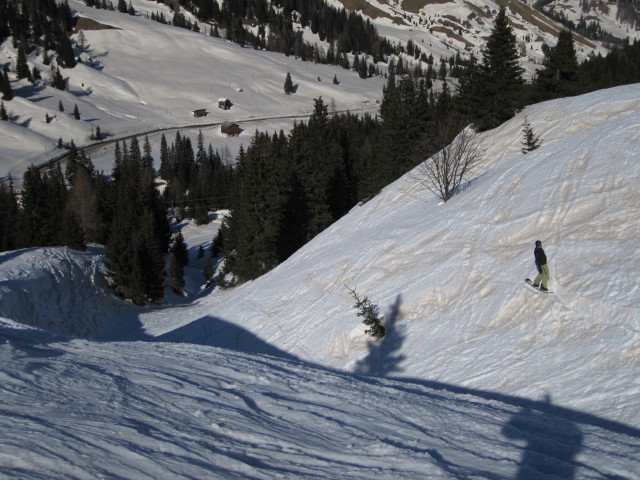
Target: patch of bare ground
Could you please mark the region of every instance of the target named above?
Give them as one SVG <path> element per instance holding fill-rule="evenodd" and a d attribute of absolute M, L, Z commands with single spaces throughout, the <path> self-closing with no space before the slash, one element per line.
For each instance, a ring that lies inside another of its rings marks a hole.
<path fill-rule="evenodd" d="M 92 30 L 115 29 L 119 29 L 110 25 L 102 24 L 93 19 L 82 17 L 77 17 L 74 28 L 76 32 L 80 30 L 84 30 L 87 31 Z"/>
<path fill-rule="evenodd" d="M 346 9 L 352 11 L 361 11 L 365 15 L 373 19 L 380 18 L 393 18 L 388 13 L 372 5 L 365 0 L 340 0 Z"/>
<path fill-rule="evenodd" d="M 412 13 L 419 13 L 419 11 L 427 5 L 452 3 L 453 0 L 403 0 L 401 4 L 401 8 L 406 11 Z"/>
<path fill-rule="evenodd" d="M 564 27 L 558 23 L 552 20 L 528 5 L 518 0 L 502 0 L 498 2 L 502 6 L 506 6 L 512 14 L 519 14 L 523 20 L 537 27 L 544 32 L 552 35 L 557 38 L 560 32 Z M 574 41 L 582 44 L 590 48 L 596 48 L 596 45 L 587 39 L 574 33 L 573 35 Z"/>
<path fill-rule="evenodd" d="M 474 4 L 467 0 L 463 1 L 467 7 L 474 13 L 478 16 L 482 18 L 487 18 L 487 19 L 492 17 L 491 14 L 482 8 Z"/>
<path fill-rule="evenodd" d="M 474 44 L 465 39 L 463 36 L 459 35 L 449 28 L 442 26 L 434 26 L 429 29 L 432 31 L 443 33 L 448 37 L 464 43 L 467 47 L 473 47 Z"/>

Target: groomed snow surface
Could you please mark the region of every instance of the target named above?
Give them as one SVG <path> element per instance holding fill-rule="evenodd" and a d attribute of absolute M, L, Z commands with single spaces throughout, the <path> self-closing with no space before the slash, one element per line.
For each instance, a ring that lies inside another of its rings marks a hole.
<path fill-rule="evenodd" d="M 532 106 L 502 126 L 481 136 L 487 148 L 485 160 L 464 189 L 444 205 L 422 186 L 417 168 L 344 217 L 267 275 L 232 290 L 201 290 L 192 284 L 188 300 L 167 295 L 167 306 L 142 309 L 117 300 L 106 287 L 98 250 L 83 254 L 58 247 L 0 253 L 0 454 L 0 474 L 8 478 L 133 478 L 530 479 L 640 479 L 640 180 L 640 84 Z M 365 335 L 346 286 L 370 297 L 385 317 L 387 336 L 376 343 Z M 539 294 L 525 288 L 523 279 L 534 274 L 533 247 L 540 238 L 551 264 L 553 294 Z M 525 155 L 520 152 L 524 117 L 543 141 L 542 147 Z M 190 225 L 183 230 L 192 251 L 211 236 L 219 222 L 204 230 Z"/>

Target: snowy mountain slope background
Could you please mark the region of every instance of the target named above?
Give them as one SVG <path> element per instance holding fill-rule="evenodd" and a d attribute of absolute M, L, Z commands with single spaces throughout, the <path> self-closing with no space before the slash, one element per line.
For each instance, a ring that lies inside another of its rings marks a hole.
<path fill-rule="evenodd" d="M 59 138 L 66 144 L 73 140 L 78 147 L 94 144 L 89 135 L 97 129 L 110 140 L 172 128 L 183 128 L 182 134 L 195 138 L 201 129 L 207 146 L 209 142 L 232 162 L 240 145 L 247 145 L 256 129 L 271 132 L 290 129 L 296 116 L 304 118 L 312 111 L 314 98 L 322 96 L 326 104 L 339 111 L 366 111 L 375 113 L 385 79 L 377 77 L 361 80 L 356 72 L 329 65 L 320 65 L 269 52 L 261 52 L 207 36 L 208 26 L 201 24 L 202 34 L 152 21 L 148 16 L 161 14 L 169 20 L 173 14 L 167 5 L 143 0 L 132 0 L 135 16 L 91 8 L 76 0 L 70 0 L 69 6 L 81 19 L 77 25 L 85 39 L 85 48 L 80 48 L 79 32 L 72 36 L 80 62 L 75 68 L 61 70 L 68 81 L 68 91 L 63 92 L 39 82 L 33 85 L 26 80 L 18 80 L 13 72 L 9 74 L 15 99 L 4 103 L 12 122 L 0 122 L 0 180 L 11 174 L 19 188 L 24 170 L 31 164 L 42 165 L 66 152 L 56 146 Z M 464 59 L 473 54 L 479 57 L 493 26 L 493 17 L 500 6 L 491 0 L 436 2 L 335 2 L 335 7 L 355 8 L 369 16 L 381 35 L 404 45 L 410 40 L 437 62 L 460 54 Z M 518 39 L 527 78 L 533 77 L 543 58 L 542 44 L 555 45 L 561 26 L 523 3 L 509 2 L 509 13 Z M 617 6 L 599 9 L 599 20 L 608 31 L 624 29 L 624 37 L 639 38 L 640 32 L 615 21 Z M 110 171 L 113 160 L 113 143 L 88 150 L 98 170 Z M 582 61 L 590 55 L 608 52 L 603 45 L 575 36 L 578 59 Z M 239 122 L 244 131 L 238 139 L 221 136 L 219 123 L 224 121 Z M 17 52 L 9 39 L 0 48 L 0 64 L 16 65 Z M 50 68 L 42 63 L 42 51 L 38 48 L 27 58 L 30 69 L 37 65 L 45 79 L 50 77 Z M 298 87 L 294 95 L 285 96 L 282 88 L 288 71 Z M 300 27 L 305 41 L 330 48 L 308 29 Z M 228 112 L 217 108 L 218 98 L 229 98 L 234 105 Z M 159 150 L 160 132 L 149 137 L 156 157 Z M 209 113 L 206 118 L 193 118 L 192 111 L 205 108 Z M 573 1 L 563 3 L 563 8 L 573 11 L 577 8 Z M 71 115 L 76 104 L 82 118 L 76 121 Z M 172 139 L 176 131 L 168 130 L 167 139 Z M 54 119 L 49 124 L 45 120 L 46 114 Z M 341 84 L 332 84 L 335 75 Z M 66 111 L 57 111 L 60 102 Z M 191 21 L 196 19 L 182 11 Z M 97 25 L 110 28 L 95 29 Z"/>
<path fill-rule="evenodd" d="M 17 80 L 10 74 L 15 99 L 4 104 L 13 122 L 0 122 L 0 178 L 10 175 L 19 180 L 27 166 L 43 164 L 65 152 L 55 146 L 60 137 L 66 144 L 72 139 L 78 147 L 94 143 L 88 138 L 98 125 L 108 140 L 168 128 L 181 127 L 194 138 L 201 129 L 206 143 L 223 152 L 226 146 L 233 161 L 241 143 L 247 146 L 256 130 L 274 132 L 280 129 L 289 130 L 295 120 L 307 119 L 313 109 L 313 99 L 320 97 L 334 110 L 369 111 L 375 113 L 385 78 L 360 79 L 358 73 L 335 66 L 302 62 L 291 56 L 245 48 L 222 39 L 153 21 L 144 16 L 162 12 L 166 19 L 172 17 L 168 6 L 144 0 L 132 0 L 137 16 L 90 8 L 76 0 L 69 0 L 69 6 L 80 16 L 114 28 L 83 31 L 87 46 L 83 53 L 77 50 L 82 62 L 72 69 L 61 69 L 63 76 L 68 79 L 68 92 L 39 84 L 34 87 L 26 80 Z M 113 145 L 89 152 L 98 170 L 110 171 L 113 163 Z M 220 124 L 224 121 L 238 122 L 245 131 L 237 138 L 230 139 L 220 134 Z M 9 39 L 0 47 L 0 63 L 15 64 L 16 52 Z M 40 48 L 28 58 L 30 67 L 37 65 L 45 79 L 50 76 L 50 68 L 42 64 L 42 52 Z M 288 71 L 297 90 L 294 95 L 285 95 L 283 87 Z M 227 111 L 218 108 L 219 98 L 228 98 L 234 105 Z M 160 134 L 152 136 L 153 153 L 159 157 Z M 192 111 L 205 108 L 209 115 L 195 119 Z M 76 103 L 81 115 L 79 122 L 71 116 Z M 170 143 L 175 136 L 174 130 L 167 132 L 167 139 Z M 45 122 L 46 114 L 56 118 L 50 123 Z M 61 101 L 66 112 L 57 111 Z M 332 83 L 335 75 L 340 83 Z"/>
<path fill-rule="evenodd" d="M 540 472 L 553 472 L 556 478 L 639 478 L 640 416 L 639 222 L 640 84 L 530 106 L 512 121 L 481 135 L 487 148 L 486 159 L 464 190 L 443 205 L 419 184 L 418 171 L 412 171 L 351 212 L 265 276 L 229 291 L 212 291 L 192 301 L 146 310 L 120 303 L 104 287 L 94 256 L 61 249 L 34 249 L 0 254 L 0 302 L 3 393 L 2 473 L 32 478 L 53 471 L 86 479 L 97 475 L 158 478 L 167 470 L 186 477 L 209 473 L 217 478 L 419 478 L 539 478 Z M 386 318 L 387 336 L 376 343 L 365 335 L 346 286 L 372 298 Z M 540 238 L 550 259 L 553 295 L 535 293 L 524 287 L 523 278 L 534 274 L 533 242 Z M 35 319 L 48 328 L 84 333 L 87 324 L 103 342 L 66 338 L 19 328 Z M 520 153 L 524 115 L 543 140 L 542 147 L 526 155 Z M 50 438 L 58 439 L 60 446 L 48 448 Z"/>
<path fill-rule="evenodd" d="M 459 52 L 466 59 L 471 53 L 479 59 L 493 25 L 493 19 L 500 6 L 506 6 L 520 49 L 522 65 L 528 77 L 532 77 L 544 58 L 543 45 L 552 46 L 556 44 L 559 33 L 565 26 L 533 8 L 533 2 L 480 0 L 448 0 L 444 1 L 420 0 L 330 0 L 333 4 L 356 10 L 369 17 L 384 36 L 406 42 L 410 39 L 419 47 L 432 53 L 437 61 L 442 57 L 447 59 Z M 587 23 L 594 23 L 614 37 L 623 40 L 640 38 L 640 28 L 637 24 L 638 13 L 630 19 L 618 13 L 625 7 L 613 2 L 582 2 L 578 0 L 546 1 L 545 12 L 556 14 L 562 13 L 577 25 L 583 17 Z M 579 61 L 598 53 L 605 55 L 608 48 L 601 43 L 574 33 L 576 51 Z M 627 7 L 630 12 L 634 7 Z"/>

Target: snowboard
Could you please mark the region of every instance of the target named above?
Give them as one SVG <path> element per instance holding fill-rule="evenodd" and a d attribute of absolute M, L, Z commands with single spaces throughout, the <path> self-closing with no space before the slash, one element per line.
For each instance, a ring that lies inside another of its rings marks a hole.
<path fill-rule="evenodd" d="M 533 282 L 531 279 L 527 278 L 525 280 L 526 284 L 530 287 L 530 289 L 538 293 L 554 293 L 550 290 L 546 291 L 546 292 L 541 290 L 537 287 L 535 287 L 533 286 Z"/>

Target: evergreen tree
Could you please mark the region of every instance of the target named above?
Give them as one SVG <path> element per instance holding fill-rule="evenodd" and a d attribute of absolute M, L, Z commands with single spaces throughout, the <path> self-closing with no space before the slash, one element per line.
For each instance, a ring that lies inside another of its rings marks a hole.
<path fill-rule="evenodd" d="M 0 91 L 2 94 L 2 99 L 8 101 L 13 100 L 13 94 L 9 78 L 8 77 L 8 73 L 6 69 L 4 69 L 2 74 L 0 74 Z"/>
<path fill-rule="evenodd" d="M 540 147 L 542 142 L 539 136 L 535 134 L 526 116 L 525 116 L 524 120 L 523 129 L 523 143 L 522 152 L 525 154 Z"/>
<path fill-rule="evenodd" d="M 477 92 L 479 109 L 475 113 L 478 126 L 483 130 L 493 128 L 514 116 L 516 111 L 524 105 L 523 90 L 524 82 L 522 76 L 523 70 L 519 65 L 516 38 L 512 28 L 509 24 L 505 6 L 501 7 L 495 19 L 493 29 L 483 53 L 483 61 L 479 69 L 477 78 L 479 82 Z"/>
<path fill-rule="evenodd" d="M 561 30 L 557 45 L 549 51 L 545 58 L 543 69 L 537 71 L 537 78 L 534 84 L 534 99 L 538 101 L 576 95 L 580 93 L 579 68 L 572 35 L 569 30 Z"/>
<path fill-rule="evenodd" d="M 27 78 L 28 79 L 32 79 L 31 74 L 27 63 L 27 59 L 24 45 L 21 43 L 18 49 L 17 55 L 16 66 L 16 73 L 19 79 Z"/>
<path fill-rule="evenodd" d="M 184 277 L 184 266 L 173 256 L 170 261 L 169 274 L 170 277 L 172 290 L 177 294 L 181 296 L 184 296 L 183 290 L 186 284 Z"/>
<path fill-rule="evenodd" d="M 5 108 L 4 102 L 0 102 L 0 120 L 4 121 L 8 121 L 9 119 L 9 117 Z"/>
<path fill-rule="evenodd" d="M 78 222 L 74 213 L 70 208 L 65 208 L 62 218 L 62 222 L 60 226 L 61 243 L 75 250 L 82 251 L 86 250 L 86 243 L 84 234 L 82 229 Z"/>
<path fill-rule="evenodd" d="M 285 80 L 284 87 L 284 93 L 288 95 L 292 93 L 294 88 L 293 85 L 292 79 L 290 73 L 288 72 Z"/>
<path fill-rule="evenodd" d="M 57 89 L 62 90 L 66 90 L 66 82 L 61 73 L 58 67 L 52 65 L 51 76 L 52 74 L 51 81 L 51 86 Z"/>
<path fill-rule="evenodd" d="M 145 140 L 143 146 L 143 155 L 141 159 L 142 164 L 142 168 L 149 169 L 153 170 L 153 162 L 152 151 L 148 136 L 149 135 L 145 135 Z"/>
<path fill-rule="evenodd" d="M 58 64 L 64 68 L 74 68 L 76 64 L 75 56 L 74 54 L 72 45 L 68 35 L 65 34 L 60 36 L 58 40 L 57 51 L 58 55 L 57 60 Z"/>
<path fill-rule="evenodd" d="M 170 234 L 168 224 L 155 187 L 153 173 L 150 168 L 142 168 L 137 143 L 134 138 L 130 149 L 123 143 L 115 193 L 116 205 L 106 251 L 108 275 L 116 292 L 137 304 L 161 301 L 163 294 L 164 255 L 167 251 Z"/>
<path fill-rule="evenodd" d="M 11 176 L 10 175 L 8 183 L 0 182 L 0 212 L 3 212 L 0 216 L 0 251 L 14 250 L 20 247 L 17 233 L 20 223 L 20 214 L 18 201 Z"/>
<path fill-rule="evenodd" d="M 105 223 L 99 211 L 99 202 L 94 181 L 89 170 L 83 165 L 79 165 L 73 174 L 67 202 L 66 209 L 73 214 L 75 222 L 80 230 L 82 234 L 83 241 L 100 243 L 102 238 Z M 72 238 L 80 238 L 76 233 Z"/>
<path fill-rule="evenodd" d="M 188 247 L 184 239 L 182 232 L 178 232 L 175 237 L 172 248 L 173 255 L 178 263 L 183 266 L 187 266 L 189 263 L 189 256 Z"/>
<path fill-rule="evenodd" d="M 75 120 L 80 120 L 80 114 L 79 110 L 77 106 L 77 104 L 74 104 L 73 116 Z"/>

